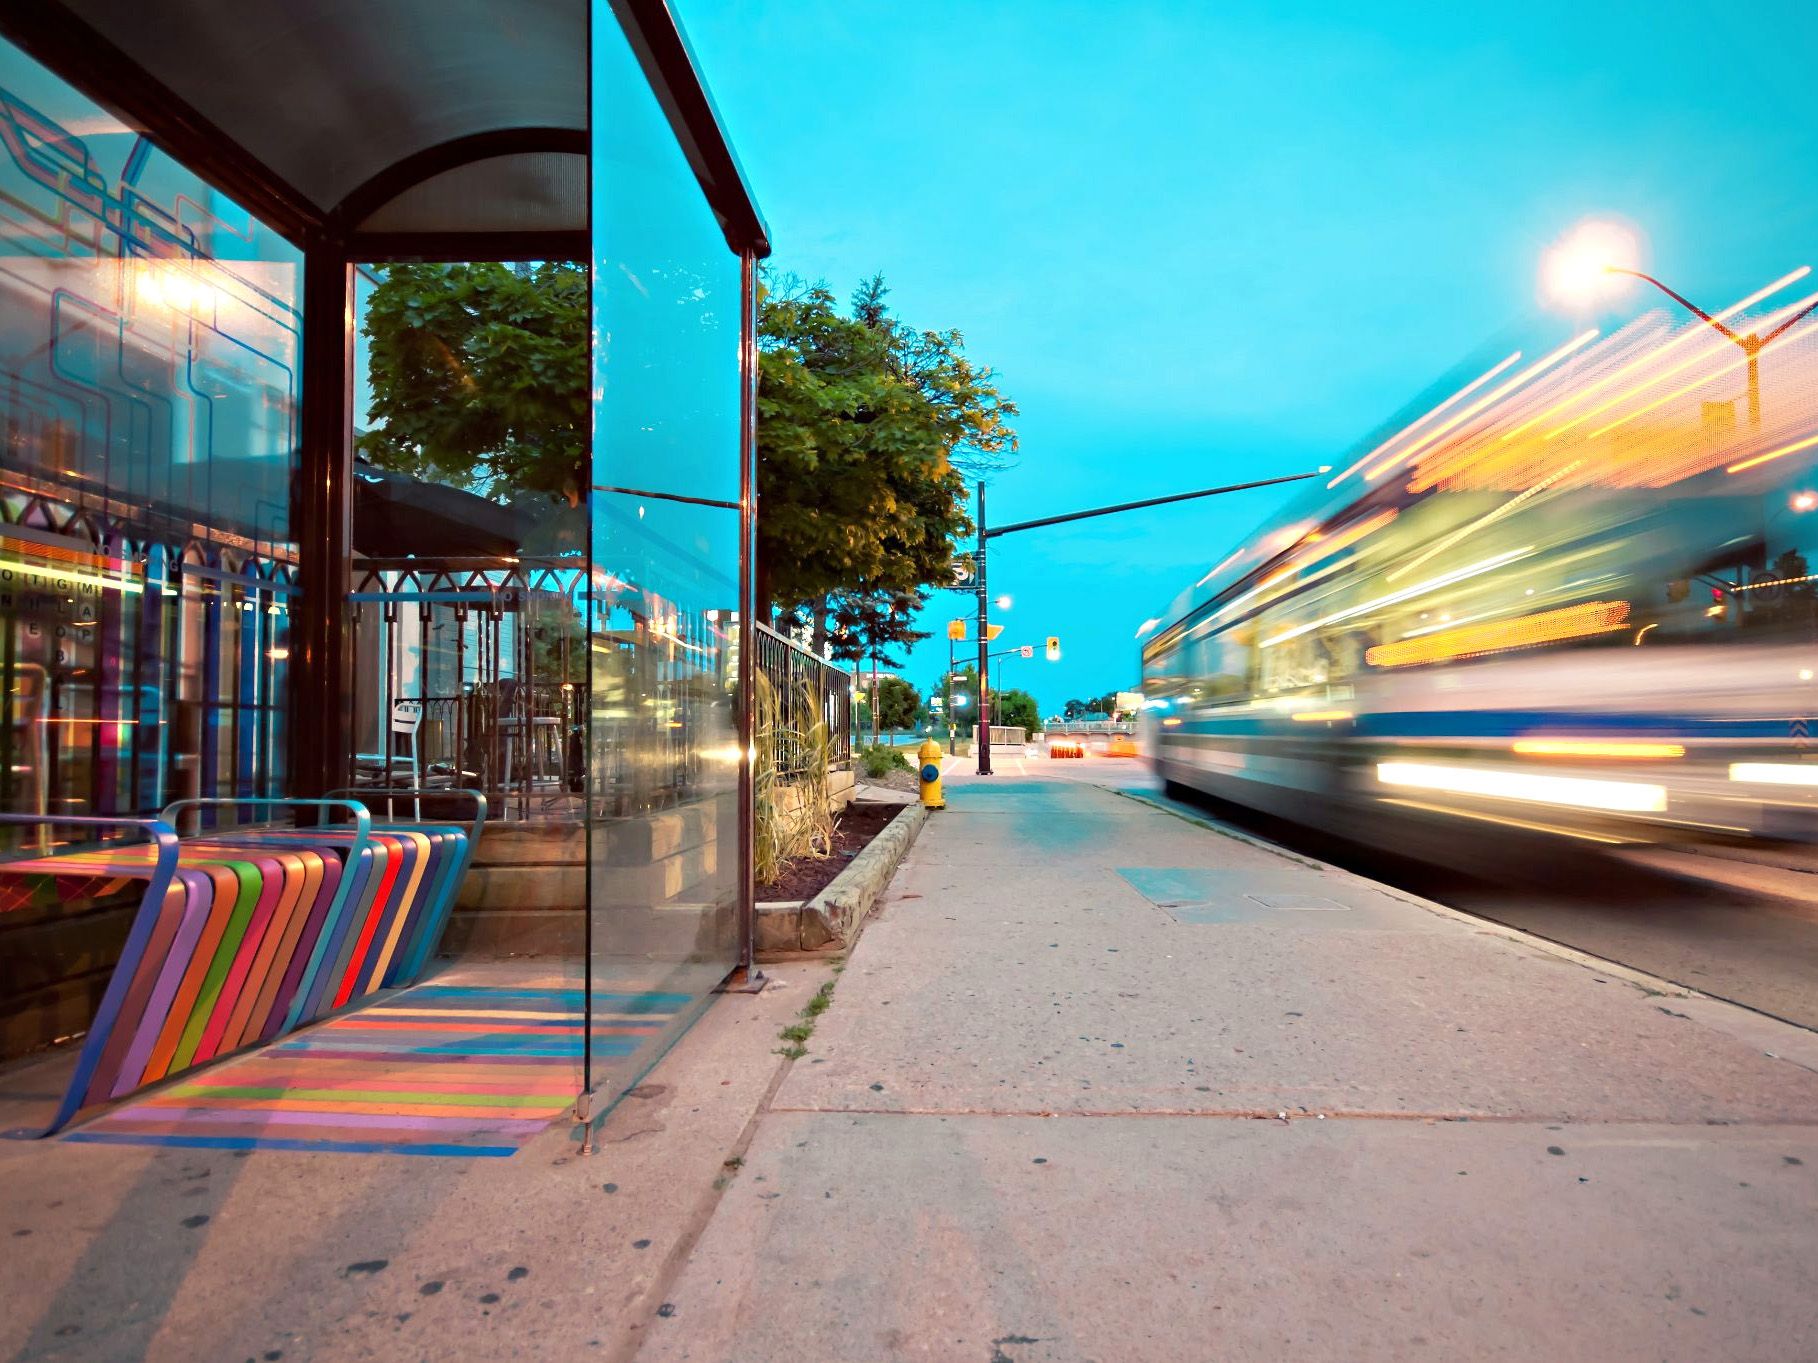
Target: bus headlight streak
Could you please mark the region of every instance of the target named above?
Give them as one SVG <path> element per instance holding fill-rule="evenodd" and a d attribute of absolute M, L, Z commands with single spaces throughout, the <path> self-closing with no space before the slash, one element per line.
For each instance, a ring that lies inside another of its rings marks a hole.
<path fill-rule="evenodd" d="M 1543 756 L 1573 756 L 1654 759 L 1675 759 L 1686 755 L 1683 744 L 1667 742 L 1550 740 L 1552 739 L 1514 740 L 1511 750 L 1520 755 Z"/>
<path fill-rule="evenodd" d="M 1795 786 L 1818 786 L 1818 764 L 1768 763 L 1732 763 L 1729 769 L 1729 779 L 1734 782 Z"/>
<path fill-rule="evenodd" d="M 1386 785 L 1573 808 L 1640 813 L 1665 812 L 1668 793 L 1663 785 L 1583 778 L 1548 776 L 1488 768 L 1389 761 L 1377 764 L 1377 779 Z"/>

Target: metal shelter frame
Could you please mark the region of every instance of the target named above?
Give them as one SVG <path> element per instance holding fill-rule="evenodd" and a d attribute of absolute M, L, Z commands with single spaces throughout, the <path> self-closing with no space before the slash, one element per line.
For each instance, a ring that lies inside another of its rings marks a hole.
<path fill-rule="evenodd" d="M 681 27 L 666 0 L 523 0 L 506 7 L 450 7 L 424 0 L 385 0 L 358 11 L 301 0 L 174 0 L 150 7 L 117 0 L 34 0 L 0 7 L 0 34 L 208 181 L 303 251 L 300 434 L 293 514 L 299 553 L 291 651 L 290 794 L 308 799 L 347 786 L 354 723 L 352 653 L 344 618 L 352 583 L 354 272 L 356 264 L 411 260 L 590 261 L 592 188 L 590 68 L 565 121 L 519 117 L 422 143 L 328 195 L 304 189 L 300 166 L 319 168 L 335 149 L 373 140 L 371 118 L 335 66 L 396 76 L 382 92 L 400 102 L 444 100 L 443 124 L 473 110 L 453 107 L 491 68 L 494 106 L 522 91 L 525 105 L 547 106 L 549 90 L 503 71 L 514 55 L 496 39 L 502 24 L 533 51 L 591 51 L 591 24 L 608 16 L 621 27 L 741 270 L 739 607 L 742 620 L 754 620 L 757 263 L 770 253 L 769 235 Z M 461 219 L 477 196 L 441 197 L 441 219 L 426 218 L 417 191 L 450 174 L 533 173 L 552 158 L 585 161 L 585 195 L 564 200 L 566 215 L 518 228 Z M 753 919 L 751 724 L 753 648 L 738 649 L 740 772 L 740 966 L 750 967 Z M 469 81 L 422 79 L 407 43 L 415 37 L 457 53 Z M 271 67 L 268 53 L 290 37 L 336 60 Z M 414 202 L 415 225 L 402 230 L 387 223 Z M 293 154 L 288 167 L 253 146 L 278 146 Z M 267 53 L 265 63 L 224 61 L 235 51 Z"/>

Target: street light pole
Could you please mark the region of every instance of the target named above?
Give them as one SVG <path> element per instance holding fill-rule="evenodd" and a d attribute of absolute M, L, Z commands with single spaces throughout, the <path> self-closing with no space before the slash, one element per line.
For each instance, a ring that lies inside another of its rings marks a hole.
<path fill-rule="evenodd" d="M 1639 279 L 1653 286 L 1741 348 L 1747 357 L 1747 404 L 1750 429 L 1759 428 L 1761 421 L 1760 375 L 1760 353 L 1769 344 L 1818 308 L 1817 302 L 1788 318 L 1766 335 L 1756 333 L 1740 334 L 1657 278 L 1639 270 L 1613 265 L 1605 265 L 1605 272 Z"/>
<path fill-rule="evenodd" d="M 954 636 L 949 630 L 949 662 L 944 678 L 944 716 L 948 729 L 948 745 L 949 755 L 956 755 L 956 733 L 957 727 L 953 712 L 952 691 L 952 678 L 955 666 L 954 647 Z"/>
<path fill-rule="evenodd" d="M 989 661 L 988 595 L 986 577 L 987 540 L 1007 534 L 1116 513 L 1316 478 L 1330 471 L 1329 465 L 1314 471 L 1192 491 L 1056 515 L 988 529 L 985 510 L 985 490 L 983 480 L 977 483 L 976 541 L 976 570 L 978 613 L 980 702 L 975 731 L 978 735 L 978 775 L 991 775 L 988 701 Z"/>
<path fill-rule="evenodd" d="M 982 479 L 976 483 L 976 565 L 979 696 L 975 724 L 975 745 L 978 757 L 977 774 L 984 777 L 992 774 L 991 754 L 989 680 L 989 601 L 987 579 L 986 550 L 987 531 L 986 523 L 985 485 Z"/>

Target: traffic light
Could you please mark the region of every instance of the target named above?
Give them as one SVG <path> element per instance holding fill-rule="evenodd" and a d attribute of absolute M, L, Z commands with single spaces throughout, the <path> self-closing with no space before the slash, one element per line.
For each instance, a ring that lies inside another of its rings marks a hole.
<path fill-rule="evenodd" d="M 1046 640 L 1045 655 L 1047 661 L 1054 662 L 1060 660 L 1060 641 L 1058 636 L 1048 636 Z"/>
<path fill-rule="evenodd" d="M 999 624 L 987 624 L 987 631 L 986 635 L 987 641 L 994 641 L 1003 632 L 1004 626 Z"/>
<path fill-rule="evenodd" d="M 966 639 L 966 621 L 963 619 L 949 620 L 947 631 L 949 641 L 961 642 Z"/>

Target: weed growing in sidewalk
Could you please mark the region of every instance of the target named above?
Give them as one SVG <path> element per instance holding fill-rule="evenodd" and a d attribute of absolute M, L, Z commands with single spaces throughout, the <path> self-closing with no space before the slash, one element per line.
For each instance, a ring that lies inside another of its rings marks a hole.
<path fill-rule="evenodd" d="M 799 1014 L 801 1020 L 783 1028 L 778 1038 L 789 1044 L 776 1052 L 793 1061 L 806 1055 L 806 1043 L 813 1034 L 816 1020 L 830 1005 L 836 979 L 829 979 L 821 985 Z M 835 965 L 835 975 L 844 967 Z"/>

